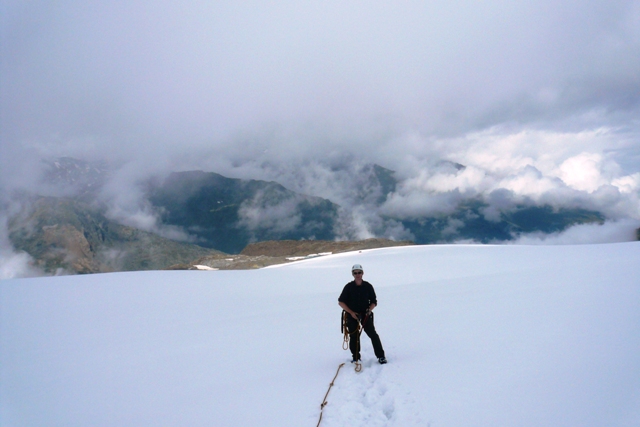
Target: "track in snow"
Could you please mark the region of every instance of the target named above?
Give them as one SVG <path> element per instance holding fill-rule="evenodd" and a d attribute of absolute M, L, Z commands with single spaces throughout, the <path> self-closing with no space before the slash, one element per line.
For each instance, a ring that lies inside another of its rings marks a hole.
<path fill-rule="evenodd" d="M 338 376 L 327 400 L 329 404 L 325 407 L 321 427 L 362 426 L 373 427 L 410 426 L 427 425 L 424 421 L 416 403 L 410 394 L 402 390 L 401 386 L 393 381 L 399 367 L 391 362 L 385 365 L 380 365 L 372 355 L 368 357 L 363 353 L 362 372 L 355 372 L 353 365 L 347 362 Z"/>

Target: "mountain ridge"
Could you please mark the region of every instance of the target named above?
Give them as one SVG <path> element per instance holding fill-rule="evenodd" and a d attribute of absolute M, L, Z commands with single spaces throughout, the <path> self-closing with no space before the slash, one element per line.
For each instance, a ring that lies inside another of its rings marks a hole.
<path fill-rule="evenodd" d="M 388 199 L 396 194 L 399 184 L 394 171 L 375 164 L 361 165 L 354 175 L 357 179 L 347 188 L 349 197 L 338 204 L 329 199 L 293 191 L 275 181 L 229 178 L 217 173 L 197 170 L 168 173 L 164 179 L 148 179 L 140 184 L 140 204 L 157 224 L 153 229 L 165 228 L 177 230 L 189 242 L 166 239 L 154 232 L 137 229 L 109 216 L 111 202 L 101 192 L 114 176 L 114 171 L 102 162 L 92 163 L 67 157 L 48 162 L 42 189 L 48 196 L 32 194 L 26 198 L 25 206 L 32 206 L 11 217 L 8 223 L 10 240 L 16 249 L 29 253 L 38 265 L 50 274 L 60 271 L 81 273 L 162 268 L 193 265 L 194 260 L 225 254 L 239 255 L 262 242 L 362 241 L 353 224 L 361 219 L 352 216 L 355 208 L 368 215 L 367 235 L 380 238 L 388 238 L 387 229 L 403 230 L 394 240 L 408 240 L 416 244 L 448 243 L 458 241 L 489 243 L 512 240 L 522 234 L 534 232 L 558 233 L 575 224 L 601 223 L 606 219 L 600 212 L 577 208 L 557 208 L 527 202 L 497 213 L 489 220 L 485 214 L 488 204 L 480 198 L 464 198 L 448 213 L 399 217 L 383 210 Z M 463 170 L 466 166 L 450 162 L 442 162 L 437 166 L 453 170 Z M 305 253 L 332 251 L 328 249 L 310 250 Z M 278 256 L 300 256 L 295 252 Z"/>

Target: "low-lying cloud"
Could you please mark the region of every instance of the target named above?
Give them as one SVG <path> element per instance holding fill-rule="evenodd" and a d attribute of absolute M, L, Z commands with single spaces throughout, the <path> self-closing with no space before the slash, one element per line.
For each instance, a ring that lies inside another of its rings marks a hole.
<path fill-rule="evenodd" d="M 302 219 L 298 210 L 299 200 L 295 198 L 291 198 L 277 202 L 269 199 L 263 192 L 258 192 L 253 199 L 245 202 L 240 206 L 239 213 L 240 218 L 239 225 L 246 226 L 249 230 L 254 231 L 261 229 L 265 229 L 278 234 L 288 232 L 300 226 Z"/>
<path fill-rule="evenodd" d="M 7 215 L 0 215 L 0 280 L 18 277 L 34 277 L 43 275 L 43 271 L 35 265 L 32 257 L 24 251 L 16 251 L 13 247 L 9 238 L 9 233 L 7 224 L 8 220 Z"/>
<path fill-rule="evenodd" d="M 621 242 L 637 240 L 636 230 L 640 227 L 640 220 L 621 220 L 619 221 L 613 221 L 602 224 L 582 224 L 573 226 L 561 232 L 548 234 L 540 233 L 530 233 L 522 235 L 516 239 L 509 242 L 510 244 L 533 245 L 555 245 L 578 244 L 596 244 Z"/>
<path fill-rule="evenodd" d="M 624 146 L 616 150 L 617 134 L 600 129 L 599 131 L 559 134 L 546 131 L 530 131 L 511 134 L 496 130 L 465 136 L 466 143 L 455 140 L 437 155 L 465 166 L 457 169 L 449 164 L 432 167 L 426 164 L 415 175 L 404 180 L 383 209 L 387 213 L 393 213 L 401 217 L 417 217 L 434 213 L 449 213 L 462 199 L 478 197 L 499 211 L 506 211 L 518 204 L 544 204 L 559 208 L 571 208 L 580 207 L 599 211 L 611 218 L 638 218 L 640 173 L 626 173 L 618 163 L 617 158 L 624 156 Z"/>

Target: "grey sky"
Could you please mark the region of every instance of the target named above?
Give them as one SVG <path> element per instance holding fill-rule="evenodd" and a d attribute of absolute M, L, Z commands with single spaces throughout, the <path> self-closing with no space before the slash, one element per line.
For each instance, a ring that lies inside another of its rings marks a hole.
<path fill-rule="evenodd" d="M 426 213 L 438 205 L 443 211 L 460 196 L 492 193 L 503 188 L 541 203 L 567 203 L 607 210 L 612 218 L 639 218 L 640 155 L 640 1 L 585 0 L 497 1 L 244 1 L 13 1 L 1 0 L 0 107 L 0 175 L 4 189 L 35 185 L 31 166 L 41 157 L 67 156 L 129 162 L 115 182 L 123 184 L 110 192 L 126 204 L 137 197 L 125 188 L 148 174 L 171 170 L 203 169 L 243 178 L 276 179 L 294 190 L 348 202 L 348 178 L 323 174 L 337 164 L 374 162 L 397 171 L 403 183 L 386 208 L 407 215 Z M 470 166 L 465 173 L 445 173 L 432 168 L 441 158 Z"/>
<path fill-rule="evenodd" d="M 45 144 L 62 145 L 56 139 L 87 138 L 111 142 L 137 140 L 139 144 L 215 141 L 237 131 L 272 125 L 287 126 L 304 122 L 333 127 L 353 126 L 351 133 L 380 120 L 397 131 L 416 129 L 429 135 L 456 134 L 508 122 L 551 126 L 572 118 L 584 126 L 623 122 L 637 110 L 640 93 L 640 7 L 637 1 L 494 1 L 306 2 L 266 2 L 190 1 L 184 2 L 4 1 L 2 44 L 2 137 L 12 142 L 35 138 Z M 577 117 L 590 112 L 596 116 Z"/>

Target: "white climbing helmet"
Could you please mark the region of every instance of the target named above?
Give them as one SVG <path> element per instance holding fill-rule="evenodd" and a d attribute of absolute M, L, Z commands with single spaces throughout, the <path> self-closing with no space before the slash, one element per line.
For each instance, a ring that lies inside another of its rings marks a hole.
<path fill-rule="evenodd" d="M 352 267 L 352 272 L 355 271 L 363 271 L 363 269 L 361 265 L 359 264 L 354 264 Z"/>

